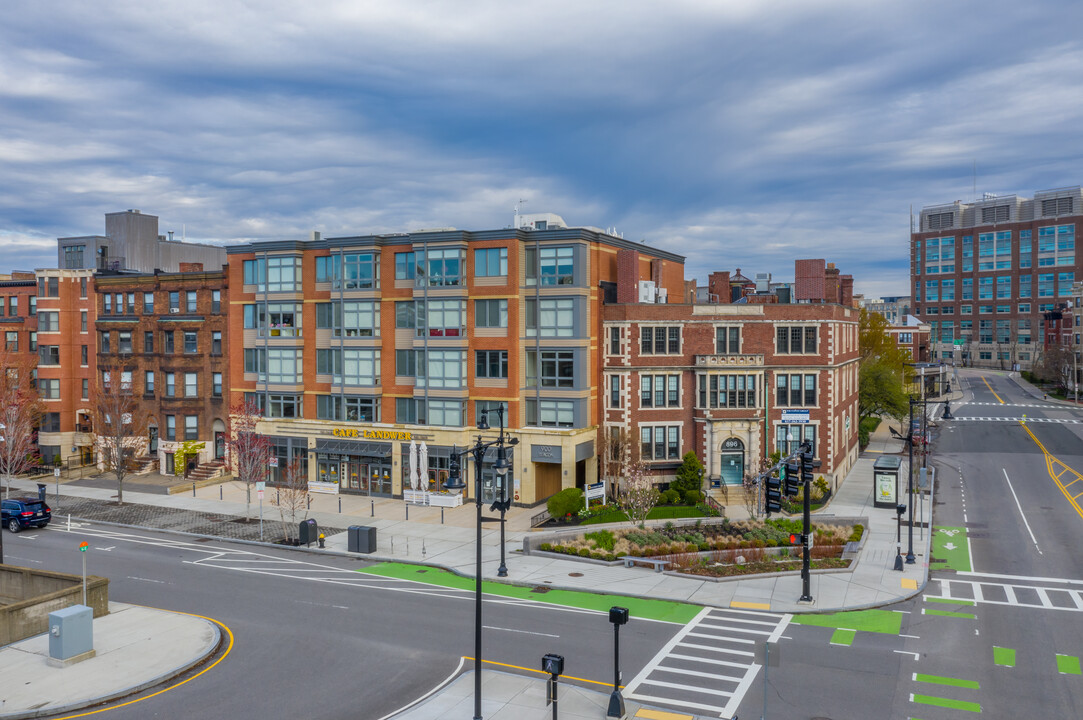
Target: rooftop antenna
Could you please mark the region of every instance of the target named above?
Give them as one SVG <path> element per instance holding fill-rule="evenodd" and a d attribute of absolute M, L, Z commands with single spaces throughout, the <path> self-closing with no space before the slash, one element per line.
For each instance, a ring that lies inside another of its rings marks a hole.
<path fill-rule="evenodd" d="M 527 202 L 527 201 L 523 199 L 519 199 L 518 203 L 514 207 L 514 221 L 513 229 L 518 230 L 520 227 L 520 214 L 521 206 Z"/>

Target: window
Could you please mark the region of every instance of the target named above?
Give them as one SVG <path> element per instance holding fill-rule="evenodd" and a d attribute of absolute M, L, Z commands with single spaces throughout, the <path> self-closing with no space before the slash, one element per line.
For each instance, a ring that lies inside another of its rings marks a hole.
<path fill-rule="evenodd" d="M 85 276 L 80 278 L 80 298 L 84 299 L 87 298 L 88 284 L 87 276 L 86 278 Z"/>
<path fill-rule="evenodd" d="M 259 337 L 301 336 L 301 305 L 293 303 L 266 303 L 268 304 L 244 305 L 244 328 L 249 329 L 259 329 Z"/>
<path fill-rule="evenodd" d="M 419 317 L 423 308 L 426 322 L 426 328 L 419 321 L 417 331 L 417 335 L 421 336 L 426 334 L 437 337 L 448 336 L 459 336 L 463 334 L 465 327 L 465 301 L 456 299 L 438 300 L 430 300 L 426 301 L 417 301 Z"/>
<path fill-rule="evenodd" d="M 41 417 L 40 427 L 39 428 L 40 432 L 51 433 L 55 433 L 60 432 L 60 413 L 44 413 Z"/>
<path fill-rule="evenodd" d="M 776 353 L 781 354 L 817 354 L 817 328 L 813 326 L 778 326 L 776 330 Z"/>
<path fill-rule="evenodd" d="M 818 377 L 814 374 L 791 374 L 777 373 L 776 378 L 776 405 L 780 407 L 785 406 L 812 407 L 817 405 L 816 381 Z"/>
<path fill-rule="evenodd" d="M 613 326 L 610 330 L 610 340 L 609 351 L 610 355 L 621 355 L 621 329 Z"/>
<path fill-rule="evenodd" d="M 699 408 L 754 408 L 759 407 L 756 376 L 743 374 L 731 375 L 710 374 L 698 376 Z"/>
<path fill-rule="evenodd" d="M 184 343 L 184 354 L 194 354 L 198 353 L 198 333 L 195 331 L 184 331 L 183 335 Z"/>
<path fill-rule="evenodd" d="M 1038 297 L 1053 297 L 1055 289 L 1054 281 L 1055 275 L 1053 272 L 1048 274 L 1040 274 L 1038 277 Z"/>
<path fill-rule="evenodd" d="M 317 303 L 317 329 L 331 329 L 336 337 L 342 336 L 353 337 L 374 337 L 379 335 L 379 310 L 377 301 L 348 301 L 344 302 Z"/>
<path fill-rule="evenodd" d="M 434 399 L 430 398 L 427 403 L 428 424 L 433 425 L 458 427 L 463 425 L 464 406 L 462 401 L 449 399 Z"/>
<path fill-rule="evenodd" d="M 508 377 L 508 351 L 494 350 L 492 351 L 476 351 L 476 378 L 482 378 L 499 379 Z"/>
<path fill-rule="evenodd" d="M 265 416 L 271 418 L 298 418 L 302 417 L 302 396 L 295 395 L 275 394 L 268 394 L 266 401 Z"/>
<path fill-rule="evenodd" d="M 317 418 L 327 420 L 334 420 L 352 422 L 380 422 L 380 402 L 378 398 L 362 396 L 320 395 L 317 398 Z"/>
<path fill-rule="evenodd" d="M 675 407 L 679 406 L 679 377 L 675 375 L 639 375 L 641 395 L 640 404 L 643 408 Z"/>
<path fill-rule="evenodd" d="M 574 351 L 568 350 L 528 350 L 526 355 L 527 367 L 526 371 L 528 387 L 539 387 L 548 388 L 566 387 L 570 388 L 575 386 L 575 366 Z"/>
<path fill-rule="evenodd" d="M 1031 311 L 1031 303 L 1022 303 L 1018 305 L 1018 312 L 1021 314 L 1029 314 Z"/>
<path fill-rule="evenodd" d="M 186 415 L 188 416 L 184 416 L 185 434 L 184 440 L 198 440 L 198 416 Z"/>
<path fill-rule="evenodd" d="M 526 317 L 526 333 L 528 337 L 573 337 L 576 333 L 576 300 L 572 298 L 528 298 L 525 305 Z"/>
<path fill-rule="evenodd" d="M 133 351 L 132 340 L 132 335 L 131 331 L 120 331 L 118 334 L 118 352 L 121 354 L 131 355 Z"/>
<path fill-rule="evenodd" d="M 962 278 L 962 289 L 961 300 L 973 300 L 973 278 Z"/>
<path fill-rule="evenodd" d="M 399 301 L 395 303 L 396 313 L 396 328 L 415 328 L 417 325 L 416 319 L 417 307 L 416 302 L 412 301 Z"/>
<path fill-rule="evenodd" d="M 37 296 L 29 296 L 29 307 L 28 314 L 32 317 L 36 315 L 36 304 Z"/>
<path fill-rule="evenodd" d="M 475 249 L 474 270 L 475 277 L 483 277 L 506 276 L 508 272 L 508 252 L 506 248 Z"/>
<path fill-rule="evenodd" d="M 475 327 L 507 328 L 508 324 L 508 301 L 503 299 L 475 300 Z"/>
<path fill-rule="evenodd" d="M 944 301 L 953 301 L 955 298 L 955 280 L 946 278 L 941 281 L 941 299 Z"/>
<path fill-rule="evenodd" d="M 816 454 L 816 426 L 809 424 L 779 424 L 775 426 L 776 448 L 783 456 L 787 456 L 797 451 L 801 444 L 807 441 L 811 443 L 813 454 Z"/>
<path fill-rule="evenodd" d="M 59 313 L 55 311 L 41 311 L 38 315 L 38 332 L 59 332 Z"/>
<path fill-rule="evenodd" d="M 527 425 L 546 427 L 575 427 L 575 401 L 570 400 L 528 399 L 526 405 Z"/>
<path fill-rule="evenodd" d="M 5 331 L 5 349 L 10 352 L 14 352 L 18 351 L 18 331 Z M 86 363 L 84 360 L 84 366 Z"/>
<path fill-rule="evenodd" d="M 622 380 L 620 375 L 611 375 L 609 378 L 609 388 L 610 392 L 609 399 L 609 407 L 614 408 L 622 408 L 621 391 Z"/>
<path fill-rule="evenodd" d="M 342 256 L 342 266 L 343 270 L 342 287 L 349 290 L 364 289 L 375 289 L 379 287 L 379 273 L 378 269 L 379 259 L 379 253 L 369 252 L 365 253 L 350 253 Z M 333 278 L 333 287 L 339 287 L 337 278 Z"/>
<path fill-rule="evenodd" d="M 265 349 L 259 348 L 248 348 L 244 350 L 244 372 L 249 373 L 262 373 L 266 372 L 267 362 Z"/>
<path fill-rule="evenodd" d="M 740 354 L 740 327 L 716 327 L 716 354 Z"/>
<path fill-rule="evenodd" d="M 176 440 L 176 415 L 165 415 L 165 440 L 173 441 Z"/>
<path fill-rule="evenodd" d="M 271 383 L 299 384 L 302 380 L 302 351 L 298 348 L 268 348 L 266 352 L 267 356 L 267 368 L 265 378 L 266 382 Z"/>
<path fill-rule="evenodd" d="M 294 256 L 278 256 L 269 258 L 244 261 L 244 285 L 254 285 L 267 292 L 295 292 L 299 290 L 301 275 L 301 258 Z"/>
<path fill-rule="evenodd" d="M 1019 285 L 1018 298 L 1028 298 L 1032 297 L 1032 275 L 1020 275 L 1018 279 Z"/>
<path fill-rule="evenodd" d="M 404 398 L 396 398 L 396 418 L 395 422 L 401 424 L 427 424 L 427 417 L 425 413 L 424 399 Z"/>
<path fill-rule="evenodd" d="M 87 322 L 88 318 L 88 314 L 85 310 L 80 312 L 80 331 L 84 333 L 88 331 L 88 326 Z"/>
<path fill-rule="evenodd" d="M 175 372 L 164 372 L 165 380 L 165 397 L 175 397 L 176 393 Z"/>
<path fill-rule="evenodd" d="M 670 327 L 640 327 L 641 343 L 641 354 L 678 354 L 680 350 L 680 335 L 681 329 L 678 325 Z"/>
<path fill-rule="evenodd" d="M 18 296 L 8 296 L 8 315 L 12 317 L 18 316 Z M 85 278 L 82 278 L 85 288 Z"/>
<path fill-rule="evenodd" d="M 144 393 L 147 395 L 153 395 L 155 391 L 155 375 L 154 371 L 145 371 Z"/>
<path fill-rule="evenodd" d="M 198 386 L 197 373 L 189 372 L 184 374 L 184 397 L 198 397 Z"/>
<path fill-rule="evenodd" d="M 154 292 L 143 292 L 143 314 L 148 315 L 152 315 L 154 312 Z"/>
<path fill-rule="evenodd" d="M 461 284 L 461 265 L 462 251 L 458 248 L 441 248 L 428 250 L 426 262 L 427 269 L 427 284 L 431 286 L 456 286 Z M 424 276 L 414 279 L 417 284 L 424 284 L 426 280 Z"/>
<path fill-rule="evenodd" d="M 424 257 L 423 253 L 407 252 L 395 253 L 395 280 L 413 279 L 424 274 Z"/>
<path fill-rule="evenodd" d="M 169 308 L 172 313 L 180 312 L 180 295 L 179 291 L 170 291 L 168 294 Z"/>
<path fill-rule="evenodd" d="M 41 365 L 55 366 L 60 364 L 59 351 L 59 346 L 51 345 L 42 345 L 38 347 L 39 363 Z"/>
<path fill-rule="evenodd" d="M 214 356 L 220 356 L 222 353 L 222 331 L 212 331 L 212 339 L 211 354 Z"/>
<path fill-rule="evenodd" d="M 87 378 L 83 378 L 81 381 L 81 398 L 85 400 L 89 398 L 89 382 Z"/>
<path fill-rule="evenodd" d="M 214 372 L 212 375 L 212 395 L 215 397 L 222 397 L 222 392 L 223 374 L 220 372 Z"/>
<path fill-rule="evenodd" d="M 38 382 L 39 393 L 42 398 L 49 399 L 58 399 L 60 396 L 59 389 L 60 379 L 39 379 Z"/>
<path fill-rule="evenodd" d="M 110 331 L 99 331 L 99 352 L 104 353 L 110 353 L 111 349 L 110 345 L 111 333 Z"/>
<path fill-rule="evenodd" d="M 197 291 L 193 290 L 186 291 L 185 310 L 188 313 L 195 313 L 197 310 Z"/>
<path fill-rule="evenodd" d="M 80 269 L 84 267 L 84 259 L 85 245 L 73 245 L 64 247 L 64 267 L 67 269 Z"/>
<path fill-rule="evenodd" d="M 211 295 L 212 300 L 211 303 L 211 314 L 220 314 L 221 310 L 221 290 L 212 290 Z"/>
<path fill-rule="evenodd" d="M 417 375 L 418 353 L 422 353 L 425 351 L 404 350 L 400 349 L 395 351 L 395 371 L 397 376 L 409 377 L 413 377 Z"/>
<path fill-rule="evenodd" d="M 29 336 L 28 350 L 31 352 L 36 352 L 38 343 L 37 342 L 37 331 L 30 331 Z"/>
<path fill-rule="evenodd" d="M 641 428 L 641 459 L 645 461 L 654 461 L 679 459 L 680 455 L 679 448 L 679 440 L 680 430 L 679 426 L 646 426 Z"/>
<path fill-rule="evenodd" d="M 465 367 L 465 353 L 458 350 L 437 350 L 429 349 L 426 354 L 425 362 L 418 367 L 417 386 L 435 388 L 460 388 L 464 386 L 466 372 Z"/>
<path fill-rule="evenodd" d="M 538 250 L 538 283 L 543 286 L 564 285 L 574 285 L 574 247 L 547 247 Z"/>

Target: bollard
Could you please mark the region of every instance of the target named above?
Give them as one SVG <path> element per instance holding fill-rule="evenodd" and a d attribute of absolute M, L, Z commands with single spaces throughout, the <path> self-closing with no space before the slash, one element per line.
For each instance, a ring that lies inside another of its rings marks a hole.
<path fill-rule="evenodd" d="M 374 500 L 370 501 L 371 505 L 371 516 L 374 517 Z"/>
<path fill-rule="evenodd" d="M 220 500 L 223 500 L 223 488 L 220 484 Z"/>
<path fill-rule="evenodd" d="M 341 515 L 342 509 L 342 501 L 341 496 L 339 496 L 338 501 L 338 511 Z"/>
<path fill-rule="evenodd" d="M 444 509 L 445 508 L 441 507 L 441 524 L 444 524 Z"/>
<path fill-rule="evenodd" d="M 196 497 L 196 483 L 194 482 L 193 481 L 192 486 L 193 497 Z"/>
<path fill-rule="evenodd" d="M 405 518 L 408 522 L 409 519 L 409 503 L 405 504 Z"/>
<path fill-rule="evenodd" d="M 308 496 L 307 499 L 307 504 L 306 509 L 311 509 L 311 496 Z"/>

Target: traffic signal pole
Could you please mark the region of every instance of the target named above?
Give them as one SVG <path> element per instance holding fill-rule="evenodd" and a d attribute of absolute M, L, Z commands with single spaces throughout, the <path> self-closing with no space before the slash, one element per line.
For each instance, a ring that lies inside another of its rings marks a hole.
<path fill-rule="evenodd" d="M 803 506 L 803 537 L 802 594 L 798 602 L 812 603 L 813 599 L 810 588 L 811 573 L 810 569 L 811 551 L 809 540 L 811 531 L 811 498 L 812 456 L 810 444 L 806 444 L 802 446 L 801 461 L 801 477 L 804 489 Z"/>

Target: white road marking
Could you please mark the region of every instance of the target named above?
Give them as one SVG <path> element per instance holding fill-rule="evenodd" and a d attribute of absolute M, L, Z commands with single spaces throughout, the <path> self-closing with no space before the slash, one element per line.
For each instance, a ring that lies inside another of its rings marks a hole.
<path fill-rule="evenodd" d="M 906 651 L 898 650 L 893 650 L 894 653 L 912 655 L 915 661 L 920 659 L 919 653 L 915 652 Z"/>
<path fill-rule="evenodd" d="M 1036 539 L 1024 514 L 1016 494 L 1012 486 L 1006 470 L 1002 468 L 1003 473 L 1007 482 L 1025 526 L 1039 554 L 1043 554 L 1038 545 Z"/>
<path fill-rule="evenodd" d="M 152 579 L 133 576 L 125 576 L 129 579 L 140 581 L 153 583 L 158 584 L 166 584 L 166 582 L 161 580 Z"/>
<path fill-rule="evenodd" d="M 512 632 L 537 636 L 542 636 L 546 637 L 559 638 L 559 635 L 546 633 L 529 631 L 512 628 L 499 627 L 495 626 L 481 626 L 485 629 Z"/>

